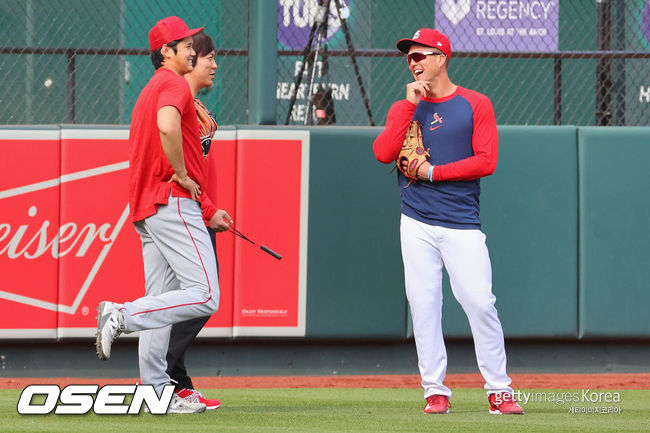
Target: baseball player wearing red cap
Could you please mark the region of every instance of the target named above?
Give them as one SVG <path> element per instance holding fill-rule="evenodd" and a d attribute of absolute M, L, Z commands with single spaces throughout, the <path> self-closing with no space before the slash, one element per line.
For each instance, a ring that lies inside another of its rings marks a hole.
<path fill-rule="evenodd" d="M 502 328 L 497 313 L 492 287 L 491 265 L 479 217 L 480 178 L 493 174 L 497 164 L 498 137 L 494 112 L 490 101 L 485 95 L 453 84 L 448 75 L 451 47 L 448 38 L 436 30 L 424 28 L 417 31 L 414 36 L 397 42 L 397 48 L 406 54 L 409 69 L 415 80 L 406 85 L 406 98 L 393 104 L 387 116 L 385 129 L 374 142 L 373 149 L 378 160 L 383 163 L 395 163 L 411 121 L 420 122 L 423 143 L 430 153 L 427 161 L 417 171 L 418 182 L 412 183 L 398 170 L 402 212 L 400 228 L 406 292 L 412 315 L 415 340 L 426 405 L 424 413 L 449 413 L 451 392 L 443 383 L 446 373 L 447 359 L 441 325 L 442 307 L 442 267 L 447 269 L 453 293 L 467 315 L 473 336 L 479 369 L 486 382 L 490 414 L 524 414 L 513 397 L 510 379 L 506 372 L 506 356 Z"/>
<path fill-rule="evenodd" d="M 198 121 L 190 86 L 183 76 L 192 70 L 194 55 L 192 36 L 203 29 L 190 29 L 179 17 L 168 17 L 157 22 L 149 33 L 150 55 L 156 71 L 139 96 L 133 110 L 129 137 L 130 155 L 129 205 L 130 217 L 142 241 L 146 296 L 123 304 L 104 301 L 99 304 L 96 346 L 99 359 L 109 359 L 112 344 L 121 333 L 140 331 L 139 346 L 140 376 L 143 384 L 152 385 L 159 395 L 170 380 L 166 370 L 166 360 L 171 324 L 211 315 L 218 310 L 219 292 L 215 255 L 204 221 L 217 216 L 217 210 L 201 190 L 204 180 L 203 158 Z M 168 413 L 191 413 L 206 411 L 206 404 L 186 400 L 174 395 Z"/>

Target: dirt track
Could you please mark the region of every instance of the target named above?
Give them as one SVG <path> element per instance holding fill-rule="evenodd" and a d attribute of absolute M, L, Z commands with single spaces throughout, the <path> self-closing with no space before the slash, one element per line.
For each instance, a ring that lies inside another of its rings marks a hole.
<path fill-rule="evenodd" d="M 416 375 L 362 375 L 360 376 L 260 376 L 238 377 L 193 377 L 194 386 L 201 389 L 250 388 L 404 388 L 420 388 L 420 377 Z M 513 380 L 512 386 L 516 389 L 602 389 L 611 390 L 634 389 L 650 389 L 650 373 L 630 373 L 628 374 L 514 374 L 510 375 Z M 134 384 L 137 380 L 133 378 L 115 379 L 67 378 L 0 378 L 0 389 L 22 389 L 31 384 L 56 384 L 62 386 L 69 384 Z M 451 388 L 483 388 L 484 382 L 480 374 L 448 374 L 444 383 Z"/>

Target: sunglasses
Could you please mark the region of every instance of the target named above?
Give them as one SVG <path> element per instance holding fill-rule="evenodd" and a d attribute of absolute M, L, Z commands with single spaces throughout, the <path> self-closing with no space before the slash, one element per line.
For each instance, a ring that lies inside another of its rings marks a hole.
<path fill-rule="evenodd" d="M 425 59 L 427 56 L 432 55 L 444 55 L 444 53 L 440 52 L 432 51 L 428 51 L 430 52 L 413 52 L 407 55 L 407 63 L 411 64 L 411 61 L 415 61 L 417 63 Z"/>

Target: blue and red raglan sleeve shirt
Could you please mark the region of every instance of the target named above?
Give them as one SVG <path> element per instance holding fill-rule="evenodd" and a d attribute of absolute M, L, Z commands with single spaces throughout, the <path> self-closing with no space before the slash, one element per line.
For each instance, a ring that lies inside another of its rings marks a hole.
<path fill-rule="evenodd" d="M 397 171 L 398 183 L 400 187 L 402 213 L 424 223 L 452 228 L 465 229 L 480 228 L 480 178 L 494 173 L 498 156 L 498 135 L 493 107 L 488 97 L 480 93 L 458 86 L 454 93 L 444 98 L 435 99 L 423 98 L 416 106 L 405 99 L 397 102 L 389 110 L 384 131 L 374 140 L 373 147 L 376 158 L 383 163 L 395 163 L 411 120 L 418 120 L 422 126 L 423 145 L 430 150 L 429 162 L 434 165 L 433 182 L 419 181 L 408 185 L 409 179 Z"/>

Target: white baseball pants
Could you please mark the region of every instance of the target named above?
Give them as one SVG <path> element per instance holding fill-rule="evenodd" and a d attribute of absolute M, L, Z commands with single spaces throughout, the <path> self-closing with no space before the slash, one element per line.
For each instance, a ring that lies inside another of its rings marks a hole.
<path fill-rule="evenodd" d="M 496 299 L 492 292 L 492 280 L 491 265 L 484 235 L 480 230 L 453 229 L 426 224 L 402 214 L 401 219 L 401 246 L 404 265 L 406 294 L 410 306 L 420 371 L 425 398 L 435 394 L 451 396 L 451 390 L 443 384 L 446 373 L 447 357 L 442 330 L 442 269 L 444 265 L 449 275 L 452 291 L 468 318 L 473 338 L 478 367 L 486 382 L 485 388 L 488 394 L 498 392 L 512 392 L 510 386 L 511 380 L 506 373 L 506 357 L 503 332 L 494 304 Z"/>
<path fill-rule="evenodd" d="M 213 247 L 203 220 L 199 203 L 194 200 L 170 196 L 168 205 L 160 206 L 156 214 L 136 223 L 135 227 L 142 240 L 146 295 L 134 301 L 123 304 L 126 332 L 142 331 L 139 338 L 139 355 L 140 377 L 143 384 L 152 384 L 160 394 L 164 385 L 171 382 L 167 372 L 166 356 L 172 324 L 190 319 L 212 315 L 219 307 L 219 289 L 216 262 Z"/>

